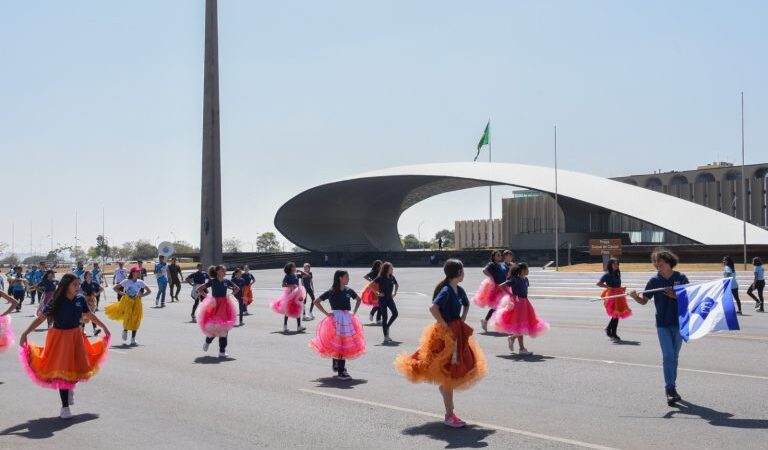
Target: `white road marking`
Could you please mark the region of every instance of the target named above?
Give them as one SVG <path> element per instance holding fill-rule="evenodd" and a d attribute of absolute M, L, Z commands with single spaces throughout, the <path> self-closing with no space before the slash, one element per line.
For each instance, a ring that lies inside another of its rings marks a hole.
<path fill-rule="evenodd" d="M 570 439 L 553 436 L 522 430 L 474 421 L 470 421 L 470 423 L 481 427 L 548 441 L 557 442 L 580 447 L 585 448 L 604 450 L 616 450 L 614 448 Z M 443 416 L 439 414 L 408 408 L 360 399 L 324 392 L 307 389 L 298 389 L 302 392 L 366 405 L 433 418 L 443 420 Z"/>
<path fill-rule="evenodd" d="M 595 362 L 609 364 L 648 368 L 658 369 L 662 369 L 662 366 L 658 365 L 645 364 L 606 360 L 594 359 L 578 357 L 573 357 L 553 355 L 544 355 L 546 356 L 550 356 L 556 359 L 559 359 L 588 362 Z M 717 375 L 764 380 L 768 381 L 768 376 L 762 376 L 727 372 L 711 371 L 698 369 L 678 368 L 679 371 Z"/>

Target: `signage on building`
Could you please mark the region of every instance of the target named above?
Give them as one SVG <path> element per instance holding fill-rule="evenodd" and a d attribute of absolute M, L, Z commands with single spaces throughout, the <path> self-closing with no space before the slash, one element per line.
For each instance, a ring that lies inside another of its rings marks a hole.
<path fill-rule="evenodd" d="M 590 256 L 598 256 L 606 254 L 613 256 L 622 256 L 621 239 L 590 239 L 589 244 Z"/>

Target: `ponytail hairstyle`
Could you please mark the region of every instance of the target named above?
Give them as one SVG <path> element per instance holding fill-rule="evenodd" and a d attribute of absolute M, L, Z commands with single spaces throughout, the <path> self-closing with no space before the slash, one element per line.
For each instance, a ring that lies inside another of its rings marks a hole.
<path fill-rule="evenodd" d="M 384 262 L 381 266 L 378 276 L 383 278 L 385 277 L 389 278 L 389 276 L 391 276 L 393 270 L 393 266 L 391 262 Z"/>
<path fill-rule="evenodd" d="M 285 264 L 284 269 L 285 274 L 289 275 L 296 270 L 296 266 L 294 262 L 287 262 L 289 263 Z"/>
<path fill-rule="evenodd" d="M 242 274 L 242 270 L 238 268 L 237 268 L 233 271 L 232 278 L 234 278 L 240 274 Z"/>
<path fill-rule="evenodd" d="M 382 264 L 382 261 L 377 259 L 377 260 L 374 261 L 371 268 L 371 272 L 372 272 L 378 275 L 380 272 Z"/>
<path fill-rule="evenodd" d="M 729 267 L 735 274 L 735 266 L 733 258 L 730 256 L 725 256 L 723 259 L 723 260 L 728 268 Z"/>
<path fill-rule="evenodd" d="M 460 276 L 464 268 L 463 264 L 460 260 L 451 258 L 446 261 L 443 268 L 445 276 L 444 280 L 437 284 L 433 293 L 433 299 L 436 298 L 439 293 L 443 288 L 449 284 L 450 280 L 454 279 Z"/>
<path fill-rule="evenodd" d="M 607 263 L 606 269 L 608 273 L 612 275 L 621 276 L 620 270 L 618 267 L 619 262 L 617 258 L 610 258 Z M 613 268 L 614 264 L 617 266 L 615 270 Z"/>
<path fill-rule="evenodd" d="M 490 263 L 495 263 L 498 261 L 495 261 L 496 256 L 498 256 L 501 261 L 502 256 L 502 252 L 499 250 L 493 250 L 490 255 Z"/>
<path fill-rule="evenodd" d="M 346 275 L 349 273 L 345 270 L 336 270 L 333 277 L 332 291 L 335 292 L 340 292 L 341 290 L 341 279 Z"/>
<path fill-rule="evenodd" d="M 528 269 L 528 265 L 524 261 L 519 263 L 513 263 L 510 267 L 508 275 L 508 280 L 515 278 L 519 278 L 523 271 Z"/>
<path fill-rule="evenodd" d="M 208 277 L 213 280 L 217 278 L 217 270 L 219 266 L 210 265 L 208 269 Z"/>
<path fill-rule="evenodd" d="M 53 301 L 50 312 L 48 317 L 54 317 L 60 306 L 62 302 L 68 300 L 66 296 L 67 293 L 71 284 L 76 281 L 79 281 L 79 277 L 71 273 L 66 273 L 68 274 L 63 275 L 55 291 L 54 292 Z"/>

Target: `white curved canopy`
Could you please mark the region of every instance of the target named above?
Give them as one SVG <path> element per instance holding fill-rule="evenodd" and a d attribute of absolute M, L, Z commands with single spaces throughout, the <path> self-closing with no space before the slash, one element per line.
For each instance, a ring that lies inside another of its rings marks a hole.
<path fill-rule="evenodd" d="M 331 250 L 341 248 L 360 250 L 401 250 L 396 222 L 404 210 L 427 198 L 446 192 L 491 184 L 516 186 L 554 194 L 553 168 L 518 164 L 498 163 L 461 162 L 403 166 L 365 173 L 336 181 L 310 189 L 296 196 L 281 207 L 275 218 L 276 227 L 292 241 L 303 247 L 314 250 Z M 742 243 L 742 221 L 704 206 L 663 193 L 600 177 L 566 170 L 558 170 L 558 195 L 573 199 L 633 217 L 706 245 L 729 245 Z M 752 244 L 768 244 L 768 231 L 747 223 L 747 243 Z"/>

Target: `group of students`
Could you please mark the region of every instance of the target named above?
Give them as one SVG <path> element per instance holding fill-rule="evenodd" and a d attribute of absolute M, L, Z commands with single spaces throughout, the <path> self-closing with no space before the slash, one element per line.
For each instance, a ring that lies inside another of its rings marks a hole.
<path fill-rule="evenodd" d="M 71 417 L 70 407 L 74 401 L 73 390 L 76 384 L 95 375 L 107 353 L 111 336 L 108 328 L 95 315 L 84 296 L 80 276 L 65 273 L 42 312 L 22 334 L 19 340 L 21 360 L 30 378 L 42 386 L 59 389 L 62 405 L 61 418 Z M 445 409 L 444 423 L 452 428 L 466 425 L 455 413 L 454 390 L 469 388 L 487 373 L 486 359 L 473 336 L 474 331 L 466 322 L 470 304 L 467 294 L 460 284 L 464 279 L 464 266 L 459 260 L 451 259 L 444 264 L 444 278 L 436 287 L 428 310 L 434 321 L 426 327 L 415 353 L 398 355 L 394 365 L 409 381 L 438 384 Z M 330 288 L 311 302 L 310 315 L 314 307 L 324 315 L 309 346 L 321 356 L 332 359 L 332 370 L 342 379 L 350 379 L 345 362 L 365 353 L 366 341 L 357 312 L 363 302 L 379 309 L 386 339 L 397 312 L 394 302 L 398 287 L 391 264 L 377 261 L 365 278 L 367 282 L 360 296 L 349 287 L 349 272 L 336 270 Z M 550 327 L 540 319 L 528 298 L 528 265 L 511 261 L 511 253 L 493 252 L 490 263 L 484 268 L 485 279 L 473 299 L 473 303 L 493 310 L 480 322 L 484 331 L 490 325 L 508 336 L 510 350 L 518 340 L 521 355 L 529 354 L 522 336 L 538 336 Z M 203 351 L 218 337 L 219 357 L 225 357 L 229 331 L 235 326 L 239 309 L 241 325 L 244 307 L 243 296 L 253 283 L 238 270 L 227 280 L 224 266 L 212 266 L 206 274 L 198 264 L 198 270 L 187 277 L 196 298 L 194 316 L 204 336 Z M 662 353 L 666 397 L 670 406 L 682 398 L 676 390 L 677 363 L 682 340 L 680 335 L 674 286 L 688 284 L 687 276 L 674 270 L 678 257 L 667 249 L 655 249 L 650 258 L 658 272 L 647 283 L 645 292 L 630 291 L 628 296 L 643 305 L 654 299 L 657 333 Z M 135 345 L 135 335 L 142 317 L 141 297 L 152 293 L 141 279 L 141 268 L 130 268 L 127 277 L 114 286 L 120 300 L 104 308 L 109 319 L 123 321 L 123 341 L 132 330 L 131 343 Z M 286 318 L 295 317 L 300 331 L 308 288 L 314 291 L 311 270 L 307 265 L 300 273 L 292 262 L 284 267 L 283 295 L 271 305 Z M 598 285 L 604 288 L 605 306 L 611 321 L 605 332 L 615 339 L 618 320 L 630 316 L 617 259 L 611 260 Z M 10 307 L 0 318 L 0 347 L 13 341 L 9 313 L 16 308 L 18 300 L 2 292 Z M 44 347 L 27 342 L 27 335 L 45 320 L 51 320 Z M 81 330 L 82 319 L 91 321 L 105 333 L 92 343 Z M 230 289 L 238 303 L 227 296 Z M 330 310 L 322 305 L 328 299 Z M 371 322 L 377 312 L 371 310 Z M 394 318 L 386 320 L 390 310 Z"/>
<path fill-rule="evenodd" d="M 747 290 L 747 295 L 751 297 L 755 302 L 754 309 L 759 312 L 764 312 L 764 298 L 763 294 L 765 286 L 765 271 L 762 261 L 760 257 L 754 257 L 752 261 L 753 269 L 753 280 Z M 722 261 L 723 267 L 723 278 L 732 278 L 731 290 L 737 307 L 737 314 L 742 314 L 742 308 L 739 296 L 739 286 L 734 262 L 733 258 L 729 256 L 725 256 Z M 757 296 L 753 293 L 757 291 Z"/>

